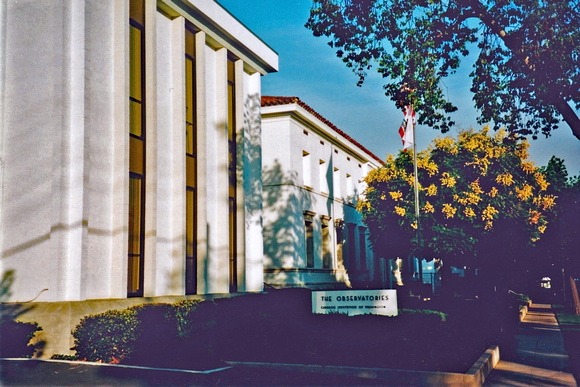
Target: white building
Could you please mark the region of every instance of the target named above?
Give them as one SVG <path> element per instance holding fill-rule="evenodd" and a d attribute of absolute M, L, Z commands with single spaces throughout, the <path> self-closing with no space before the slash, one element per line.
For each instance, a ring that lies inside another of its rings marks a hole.
<path fill-rule="evenodd" d="M 315 288 L 365 287 L 372 281 L 380 281 L 376 262 L 368 240 L 368 232 L 361 220 L 361 216 L 355 207 L 357 200 L 364 189 L 362 180 L 371 169 L 379 167 L 383 162 L 296 97 L 264 97 L 262 99 L 262 155 L 264 251 L 264 280 L 267 285 L 276 287 L 293 286 Z"/>
<path fill-rule="evenodd" d="M 112 0 L 94 1 L 72 0 L 6 0 L 0 2 L 0 223 L 1 271 L 14 273 L 10 301 L 74 301 L 175 295 L 262 291 L 263 287 L 260 146 L 260 102 L 261 76 L 278 69 L 278 55 L 216 2 L 209 0 Z"/>

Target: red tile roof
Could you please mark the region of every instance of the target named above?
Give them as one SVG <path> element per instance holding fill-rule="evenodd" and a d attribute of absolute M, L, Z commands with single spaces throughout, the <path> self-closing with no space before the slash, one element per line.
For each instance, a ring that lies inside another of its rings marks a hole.
<path fill-rule="evenodd" d="M 383 166 L 385 162 L 372 153 L 359 143 L 342 131 L 329 121 L 323 117 L 313 109 L 297 97 L 269 96 L 261 96 L 261 107 L 272 106 L 284 105 L 291 104 L 297 104 L 312 114 L 336 132 L 347 139 L 349 141 L 377 161 Z"/>

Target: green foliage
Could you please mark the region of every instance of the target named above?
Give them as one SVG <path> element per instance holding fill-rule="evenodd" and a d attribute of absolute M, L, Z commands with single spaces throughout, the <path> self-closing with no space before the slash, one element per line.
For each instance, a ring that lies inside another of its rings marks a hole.
<path fill-rule="evenodd" d="M 406 152 L 401 152 L 397 157 L 389 156 L 385 166 L 370 172 L 365 179 L 367 186 L 364 199 L 357 204 L 370 231 L 370 239 L 377 254 L 389 258 L 404 257 L 411 253 L 421 254 L 424 258 L 443 258 L 446 265 L 478 267 L 502 264 L 496 246 L 501 246 L 505 255 L 511 247 L 514 258 L 522 254 L 518 250 L 537 241 L 546 230 L 549 215 L 556 202 L 556 196 L 547 191 L 549 185 L 543 173 L 528 160 L 528 141 L 500 132 L 491 137 L 486 129 L 479 131 L 462 131 L 456 140 L 449 137 L 436 139 L 429 149 L 418 154 L 418 168 L 420 215 L 418 224 L 415 218 L 414 201 L 414 183 L 412 157 Z M 421 235 L 423 250 L 417 252 L 417 235 Z"/>
<path fill-rule="evenodd" d="M 550 224 L 545 235 L 539 242 L 538 261 L 548 261 L 552 266 L 543 265 L 544 274 L 554 278 L 561 278 L 560 270 L 564 267 L 566 275 L 580 277 L 580 262 L 577 258 L 577 254 L 580 249 L 580 231 L 577 214 L 580 209 L 580 180 L 578 176 L 569 178 L 565 167 L 560 159 L 553 157 L 543 171 L 545 171 L 547 180 L 550 184 L 548 190 L 558 197 L 558 205 L 554 213 L 549 220 Z"/>
<path fill-rule="evenodd" d="M 77 357 L 78 356 L 73 355 L 55 354 L 51 356 L 51 359 L 56 360 L 60 360 L 73 361 L 78 360 Z"/>
<path fill-rule="evenodd" d="M 577 86 L 580 81 L 579 55 L 580 25 L 579 0 L 538 2 L 532 1 L 489 1 L 359 0 L 355 1 L 335 0 L 314 0 L 306 26 L 317 36 L 326 36 L 340 59 L 359 76 L 359 86 L 373 65 L 384 78 L 386 95 L 399 106 L 413 104 L 419 115 L 419 123 L 447 132 L 454 124 L 449 114 L 457 109 L 447 98 L 441 87 L 443 78 L 456 72 L 462 59 L 476 48 L 479 55 L 471 74 L 475 105 L 480 111 L 479 123 L 494 121 L 495 129 L 506 127 L 510 132 L 536 136 L 541 133 L 548 136 L 562 118 L 569 124 L 576 136 L 580 138 L 580 120 L 566 102 L 571 101 L 580 108 L 580 94 Z"/>
<path fill-rule="evenodd" d="M 72 332 L 74 339 L 74 345 L 71 349 L 76 351 L 77 358 L 92 361 L 109 363 L 117 360 L 121 360 L 133 352 L 135 342 L 138 336 L 139 322 L 137 318 L 137 310 L 133 308 L 122 310 L 111 310 L 100 314 L 87 316 L 82 319 Z"/>
<path fill-rule="evenodd" d="M 175 316 L 177 327 L 178 336 L 184 337 L 190 334 L 193 328 L 192 323 L 192 315 L 195 311 L 198 305 L 202 301 L 198 300 L 183 300 L 183 301 L 173 304 L 174 308 Z"/>
<path fill-rule="evenodd" d="M 76 358 L 108 363 L 121 361 L 140 360 L 142 354 L 152 351 L 160 351 L 160 348 L 173 344 L 176 338 L 188 336 L 192 330 L 192 314 L 200 301 L 196 300 L 185 300 L 174 304 L 143 304 L 122 310 L 113 310 L 98 314 L 84 317 L 73 331 L 74 345 L 72 349 L 76 351 Z"/>
<path fill-rule="evenodd" d="M 303 363 L 325 365 L 404 368 L 465 372 L 488 345 L 498 337 L 497 324 L 488 324 L 489 319 L 498 317 L 498 305 L 494 303 L 492 310 L 483 310 L 480 302 L 467 303 L 456 301 L 455 307 L 446 309 L 432 302 L 420 304 L 436 310 L 405 310 L 397 317 L 370 315 L 350 316 L 340 315 L 319 315 L 311 313 L 311 292 L 306 289 L 272 290 L 266 294 L 252 294 L 223 299 L 208 300 L 200 302 L 185 302 L 179 306 L 189 309 L 180 311 L 190 329 L 189 334 L 180 336 L 176 335 L 175 318 L 176 304 L 167 306 L 139 307 L 140 312 L 145 311 L 141 324 L 151 324 L 149 328 L 141 327 L 133 353 L 122 360 L 123 363 L 200 370 L 223 365 L 223 360 L 290 363 Z"/>
<path fill-rule="evenodd" d="M 440 311 L 428 309 L 413 309 L 401 308 L 403 309 L 399 309 L 399 313 L 408 314 L 430 315 L 434 315 L 439 317 L 442 322 L 446 321 L 448 317 L 448 314 Z"/>

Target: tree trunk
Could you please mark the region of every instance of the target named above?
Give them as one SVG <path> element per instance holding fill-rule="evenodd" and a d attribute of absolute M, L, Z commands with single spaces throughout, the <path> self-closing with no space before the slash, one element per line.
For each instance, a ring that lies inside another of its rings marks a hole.
<path fill-rule="evenodd" d="M 559 112 L 563 117 L 565 122 L 569 125 L 575 137 L 577 137 L 580 141 L 580 119 L 575 112 L 570 106 L 567 101 L 560 97 L 560 100 L 555 102 L 554 105 Z"/>

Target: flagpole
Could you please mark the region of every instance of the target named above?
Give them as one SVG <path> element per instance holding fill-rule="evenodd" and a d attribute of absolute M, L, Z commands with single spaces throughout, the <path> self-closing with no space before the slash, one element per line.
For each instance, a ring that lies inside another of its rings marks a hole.
<path fill-rule="evenodd" d="M 420 221 L 419 217 L 420 213 L 419 202 L 418 174 L 417 160 L 416 137 L 416 124 L 413 119 L 413 159 L 414 181 L 415 207 L 415 216 L 417 229 L 417 238 L 418 254 L 422 255 L 422 242 L 420 226 Z M 418 257 L 419 279 L 420 283 L 422 283 L 422 256 Z"/>
<path fill-rule="evenodd" d="M 416 138 L 416 128 L 414 123 L 413 125 L 413 160 L 414 178 L 414 182 L 415 204 L 415 214 L 417 225 L 417 230 L 419 227 L 419 207 L 418 184 L 418 174 L 417 161 Z"/>

